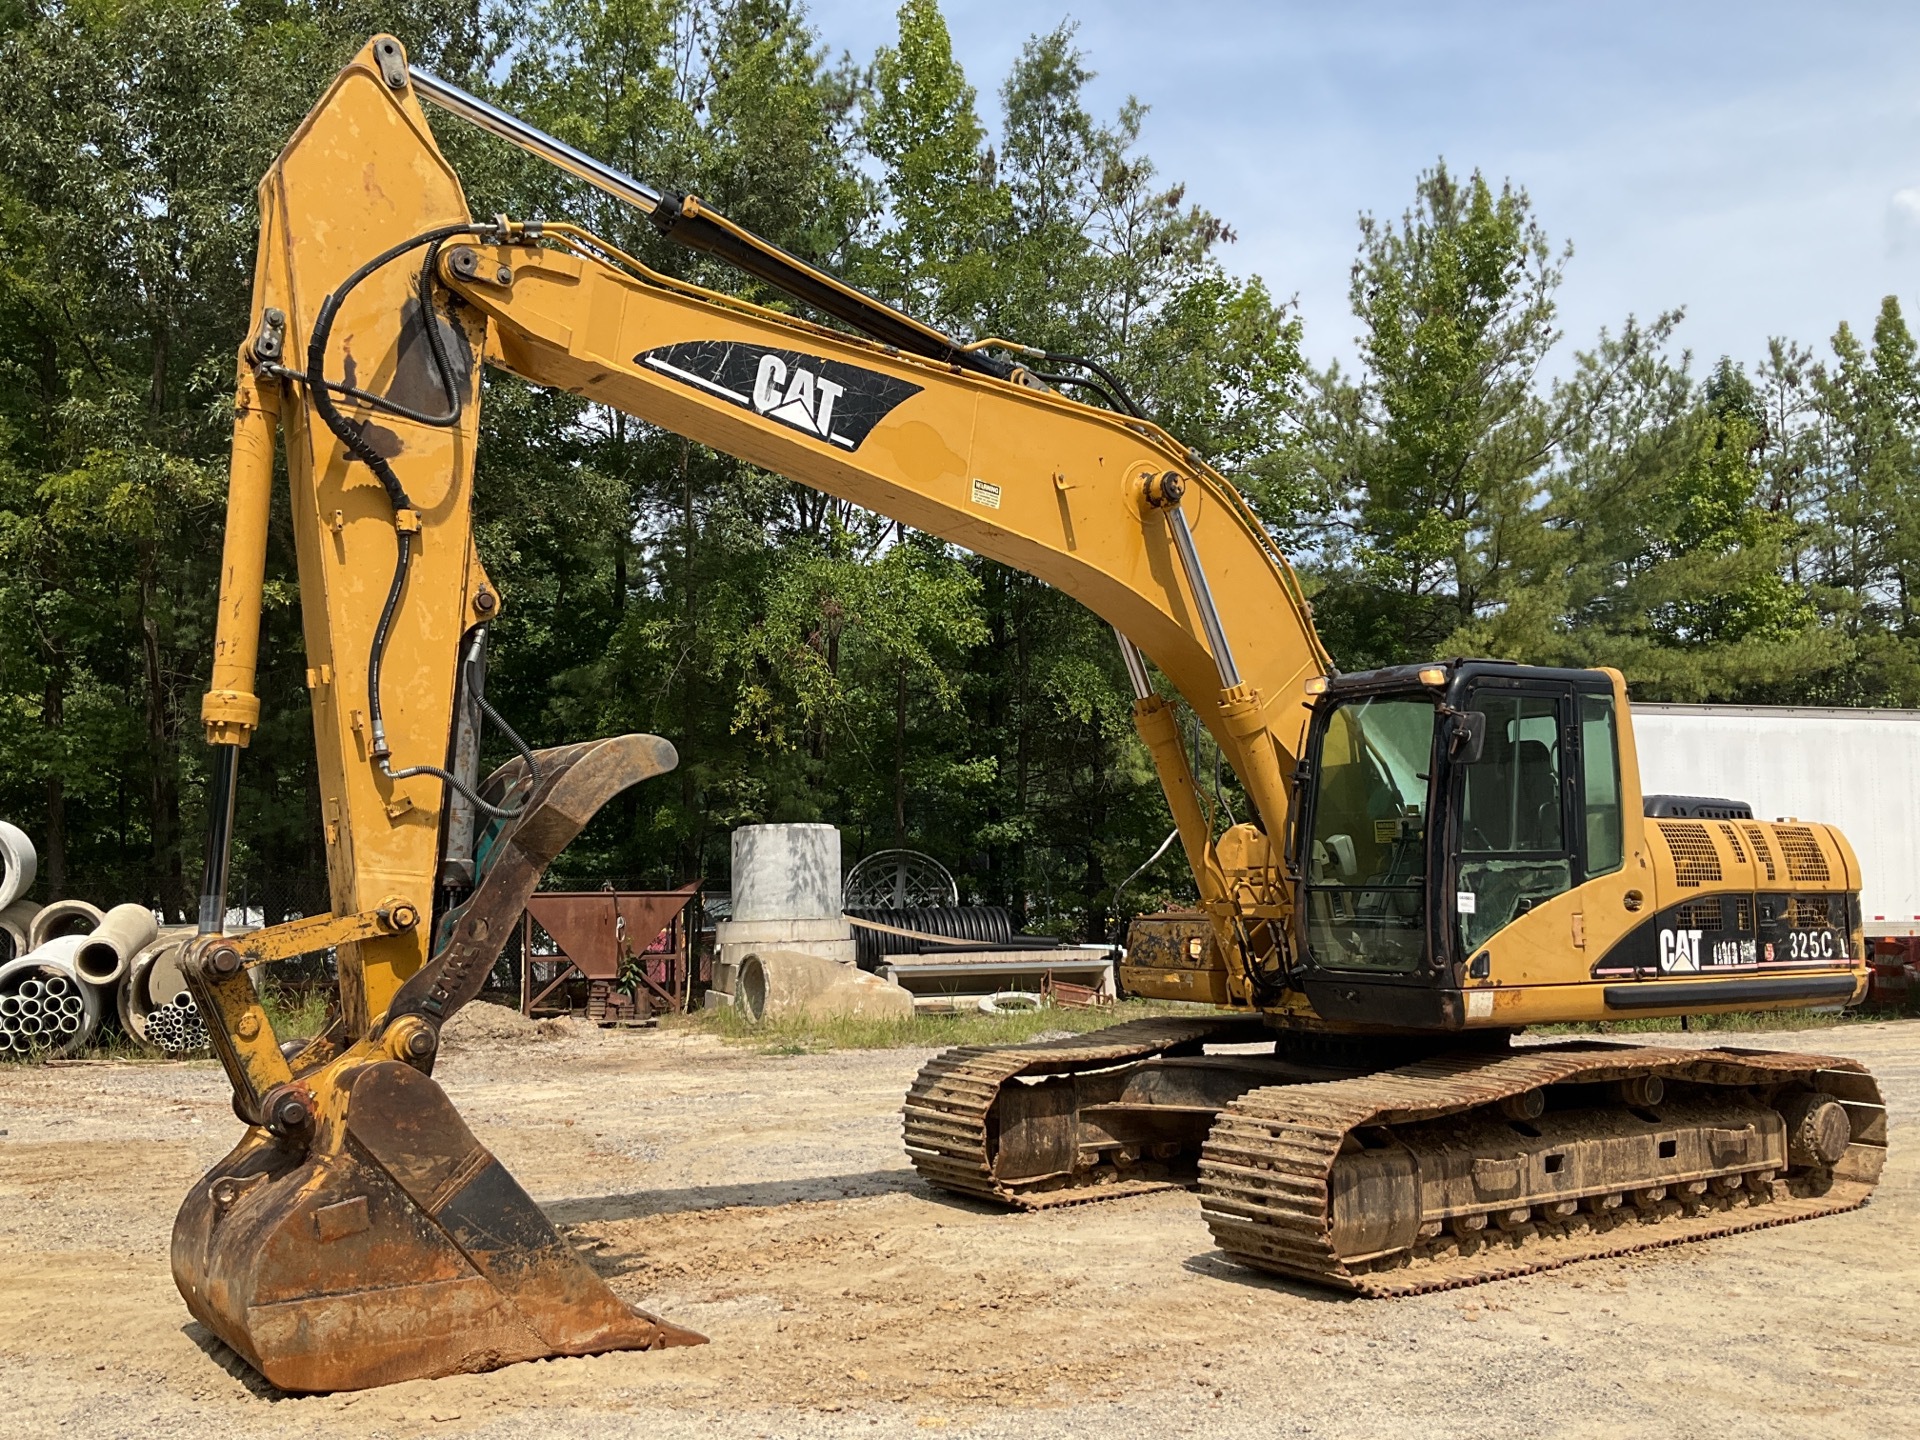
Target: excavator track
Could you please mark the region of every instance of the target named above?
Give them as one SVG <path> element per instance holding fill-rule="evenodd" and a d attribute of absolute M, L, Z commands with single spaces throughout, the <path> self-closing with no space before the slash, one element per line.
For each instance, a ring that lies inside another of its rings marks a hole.
<path fill-rule="evenodd" d="M 1700 1240 L 1851 1210 L 1866 1203 L 1884 1163 L 1887 1124 L 1878 1086 L 1857 1062 L 1824 1056 L 1743 1050 L 1675 1050 L 1594 1043 L 1448 1056 L 1324 1084 L 1270 1086 L 1246 1093 L 1220 1113 L 1201 1155 L 1200 1188 L 1204 1218 L 1227 1256 L 1248 1266 L 1370 1297 L 1400 1296 L 1503 1279 L 1591 1259 Z M 1580 1111 L 1536 1108 L 1529 1098 L 1547 1093 L 1646 1098 L 1651 1078 L 1666 1092 L 1649 1105 L 1619 1099 Z M 1651 1144 L 1665 1171 L 1631 1174 L 1635 1144 Z M 1823 1153 L 1807 1163 L 1808 1129 L 1826 1125 Z"/>
<path fill-rule="evenodd" d="M 936 1187 L 968 1197 L 1024 1210 L 1126 1197 L 1180 1185 L 1177 1179 L 1123 1177 L 1107 1166 L 1012 1180 L 995 1175 L 995 1105 L 1006 1086 L 1020 1078 L 1105 1068 L 1168 1054 L 1197 1053 L 1206 1044 L 1250 1042 L 1271 1038 L 1259 1017 L 1188 1019 L 1146 1018 L 1066 1039 L 1012 1047 L 964 1046 L 941 1053 L 921 1068 L 903 1105 L 903 1129 L 907 1154 L 920 1174 Z"/>

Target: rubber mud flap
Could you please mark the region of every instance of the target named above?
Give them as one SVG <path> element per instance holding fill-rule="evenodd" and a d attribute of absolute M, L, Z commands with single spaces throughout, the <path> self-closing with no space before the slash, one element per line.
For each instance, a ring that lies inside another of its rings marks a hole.
<path fill-rule="evenodd" d="M 324 1114 L 304 1151 L 255 1129 L 192 1190 L 175 1223 L 172 1258 L 175 1281 L 193 1314 L 277 1387 L 289 1391 L 350 1390 L 414 1379 L 485 1370 L 526 1359 L 705 1343 L 703 1337 L 627 1307 L 573 1251 L 505 1168 L 477 1141 L 434 1080 L 399 1062 L 380 1060 L 347 1069 L 338 1078 L 344 1113 Z"/>

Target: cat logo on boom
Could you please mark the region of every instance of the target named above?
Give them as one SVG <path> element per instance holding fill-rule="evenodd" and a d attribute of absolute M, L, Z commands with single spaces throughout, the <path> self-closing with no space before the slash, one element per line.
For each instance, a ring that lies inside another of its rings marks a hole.
<path fill-rule="evenodd" d="M 896 377 L 818 356 L 736 342 L 686 341 L 643 352 L 634 359 L 654 371 L 842 449 L 856 451 L 871 430 L 897 406 L 923 388 Z"/>

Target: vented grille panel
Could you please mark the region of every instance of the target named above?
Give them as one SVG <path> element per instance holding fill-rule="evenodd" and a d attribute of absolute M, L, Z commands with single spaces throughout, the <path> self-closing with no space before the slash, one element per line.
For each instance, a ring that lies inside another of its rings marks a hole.
<path fill-rule="evenodd" d="M 1746 856 L 1734 825 L 1722 821 L 1719 826 L 1729 846 L 1735 861 L 1742 864 L 1746 863 Z"/>
<path fill-rule="evenodd" d="M 1754 851 L 1756 859 L 1764 865 L 1767 881 L 1772 882 L 1778 878 L 1771 848 L 1767 842 L 1765 830 L 1759 824 L 1745 824 L 1743 828 Z"/>
<path fill-rule="evenodd" d="M 1752 898 L 1743 896 L 1736 899 L 1736 918 L 1735 929 L 1740 933 L 1750 935 L 1754 932 Z"/>
<path fill-rule="evenodd" d="M 1696 822 L 1656 821 L 1675 862 L 1677 886 L 1696 887 L 1705 882 L 1722 880 L 1722 870 L 1718 855 L 1705 824 Z"/>
<path fill-rule="evenodd" d="M 1789 878 L 1799 882 L 1824 882 L 1830 879 L 1829 867 L 1811 829 L 1804 826 L 1782 826 L 1775 829 L 1785 859 Z"/>
<path fill-rule="evenodd" d="M 1685 928 L 1695 928 L 1708 931 L 1719 931 L 1725 928 L 1722 901 L 1718 898 L 1696 900 L 1682 906 L 1676 912 L 1676 925 Z"/>

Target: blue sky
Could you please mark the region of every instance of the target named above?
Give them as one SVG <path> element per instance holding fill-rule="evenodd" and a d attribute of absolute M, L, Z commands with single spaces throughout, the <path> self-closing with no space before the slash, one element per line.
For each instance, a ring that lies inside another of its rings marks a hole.
<path fill-rule="evenodd" d="M 1560 312 L 1568 343 L 1582 345 L 1626 315 L 1686 307 L 1680 338 L 1702 366 L 1724 352 L 1751 364 L 1778 334 L 1824 350 L 1842 317 L 1864 329 L 1885 293 L 1920 307 L 1920 5 L 1707 0 L 1652 3 L 1246 3 L 1242 0 L 1124 0 L 1071 6 L 1046 0 L 943 0 L 959 56 L 993 125 L 999 83 L 1027 35 L 1071 16 L 1096 79 L 1090 93 L 1097 113 L 1110 113 L 1129 92 L 1151 105 L 1144 148 L 1240 233 L 1227 262 L 1300 299 L 1310 356 L 1350 358 L 1354 328 L 1345 297 L 1359 212 L 1399 215 L 1417 172 L 1436 158 L 1525 185 L 1551 238 L 1575 243 Z M 893 35 L 896 0 L 810 0 L 824 43 L 864 58 Z"/>

